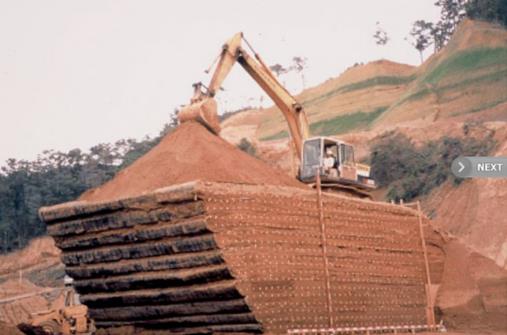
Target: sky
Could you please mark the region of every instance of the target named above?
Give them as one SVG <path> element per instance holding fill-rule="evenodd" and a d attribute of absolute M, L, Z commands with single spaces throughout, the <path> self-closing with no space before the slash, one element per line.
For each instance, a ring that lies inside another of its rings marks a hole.
<path fill-rule="evenodd" d="M 307 67 L 304 71 L 306 87 L 314 86 L 339 74 L 354 63 L 367 62 L 383 58 L 402 63 L 417 65 L 420 61 L 417 51 L 405 40 L 413 22 L 418 19 L 437 20 L 439 11 L 432 0 L 370 0 L 254 1 L 222 0 L 207 1 L 129 0 L 0 0 L 0 166 L 9 158 L 34 160 L 44 149 L 67 151 L 76 148 L 87 149 L 99 143 L 112 142 L 124 138 L 142 138 L 147 135 L 155 136 L 169 120 L 174 109 L 189 102 L 192 92 L 192 83 L 199 81 L 208 82 L 210 78 L 204 72 L 217 56 L 223 43 L 240 30 L 267 63 L 289 66 L 294 56 L 307 57 Z M 217 95 L 220 111 L 232 110 L 248 105 L 271 104 L 267 98 L 261 99 L 262 91 L 238 64 L 223 84 L 224 90 Z M 391 39 L 385 47 L 376 46 L 372 36 L 378 21 Z M 301 78 L 294 73 L 281 78 L 292 93 L 297 94 L 303 88 Z"/>

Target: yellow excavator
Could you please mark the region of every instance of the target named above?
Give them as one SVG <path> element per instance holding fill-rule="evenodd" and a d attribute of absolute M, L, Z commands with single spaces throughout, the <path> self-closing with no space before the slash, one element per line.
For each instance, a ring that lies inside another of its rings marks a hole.
<path fill-rule="evenodd" d="M 355 162 L 354 149 L 351 145 L 333 137 L 311 136 L 307 116 L 302 105 L 283 87 L 269 68 L 246 40 L 242 33 L 237 33 L 224 44 L 218 59 L 218 63 L 208 86 L 198 83 L 194 84 L 194 93 L 189 105 L 182 108 L 178 115 L 180 123 L 191 121 L 198 121 L 215 134 L 220 134 L 220 123 L 217 111 L 217 105 L 214 97 L 235 63 L 238 62 L 259 85 L 273 101 L 283 114 L 287 122 L 290 134 L 299 162 L 297 179 L 308 184 L 315 184 L 319 173 L 322 189 L 350 194 L 361 197 L 369 197 L 369 191 L 375 188 L 375 183 L 370 177 L 370 167 L 366 165 Z M 253 54 L 253 58 L 242 46 L 243 40 Z"/>

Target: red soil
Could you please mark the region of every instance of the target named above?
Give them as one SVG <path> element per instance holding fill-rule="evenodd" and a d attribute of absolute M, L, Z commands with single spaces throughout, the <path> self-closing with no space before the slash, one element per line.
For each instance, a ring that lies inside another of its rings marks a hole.
<path fill-rule="evenodd" d="M 163 138 L 161 142 L 150 151 L 127 168 L 119 172 L 112 180 L 97 188 L 87 191 L 81 196 L 79 200 L 100 201 L 137 195 L 175 184 L 196 180 L 253 184 L 267 184 L 279 186 L 305 187 L 297 180 L 238 149 L 221 138 L 212 134 L 197 122 L 187 122 L 178 127 L 174 132 Z"/>
<path fill-rule="evenodd" d="M 445 245 L 446 256 L 443 274 L 437 300 L 437 305 L 442 312 L 445 325 L 450 329 L 462 331 L 487 332 L 500 332 L 504 335 L 507 331 L 507 284 L 507 271 L 499 267 L 491 260 L 475 252 L 456 240 L 452 240 Z"/>
<path fill-rule="evenodd" d="M 0 322 L 0 330 L 1 334 L 6 335 L 22 335 L 24 334 L 15 327 L 15 326 L 7 324 L 1 321 Z"/>

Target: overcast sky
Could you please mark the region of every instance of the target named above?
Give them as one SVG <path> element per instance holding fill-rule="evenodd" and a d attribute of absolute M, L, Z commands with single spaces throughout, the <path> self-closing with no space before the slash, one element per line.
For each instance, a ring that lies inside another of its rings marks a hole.
<path fill-rule="evenodd" d="M 438 10 L 430 0 L 238 1 L 160 1 L 50 0 L 46 1 L 0 0 L 0 166 L 8 158 L 33 159 L 44 149 L 69 150 L 76 147 L 86 149 L 100 142 L 113 142 L 122 138 L 156 135 L 168 120 L 174 108 L 187 103 L 191 95 L 193 82 L 210 80 L 203 71 L 211 64 L 225 40 L 240 30 L 268 64 L 289 65 L 293 56 L 308 57 L 308 67 L 305 71 L 308 87 L 340 74 L 352 64 L 384 58 L 403 63 L 419 64 L 419 55 L 404 39 L 416 19 L 437 20 Z M 238 65 L 224 84 L 225 92 L 219 92 L 220 107 L 230 110 L 245 105 L 257 104 L 262 92 Z M 378 20 L 392 39 L 385 48 L 376 46 L 372 37 Z M 301 82 L 288 75 L 284 80 L 291 91 L 297 93 L 301 88 Z"/>

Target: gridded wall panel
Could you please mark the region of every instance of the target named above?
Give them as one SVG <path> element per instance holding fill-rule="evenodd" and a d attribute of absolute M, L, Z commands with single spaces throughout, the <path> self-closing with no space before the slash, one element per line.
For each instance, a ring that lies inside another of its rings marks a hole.
<path fill-rule="evenodd" d="M 41 216 L 62 252 L 67 273 L 75 279 L 75 286 L 99 328 L 113 330 L 125 327 L 156 333 L 248 332 L 285 333 L 291 328 L 311 328 L 424 324 L 426 307 L 424 261 L 420 239 L 417 213 L 407 208 L 323 194 L 321 214 L 316 192 L 283 187 L 195 182 L 162 189 L 148 195 L 102 203 L 70 203 L 42 209 Z"/>

